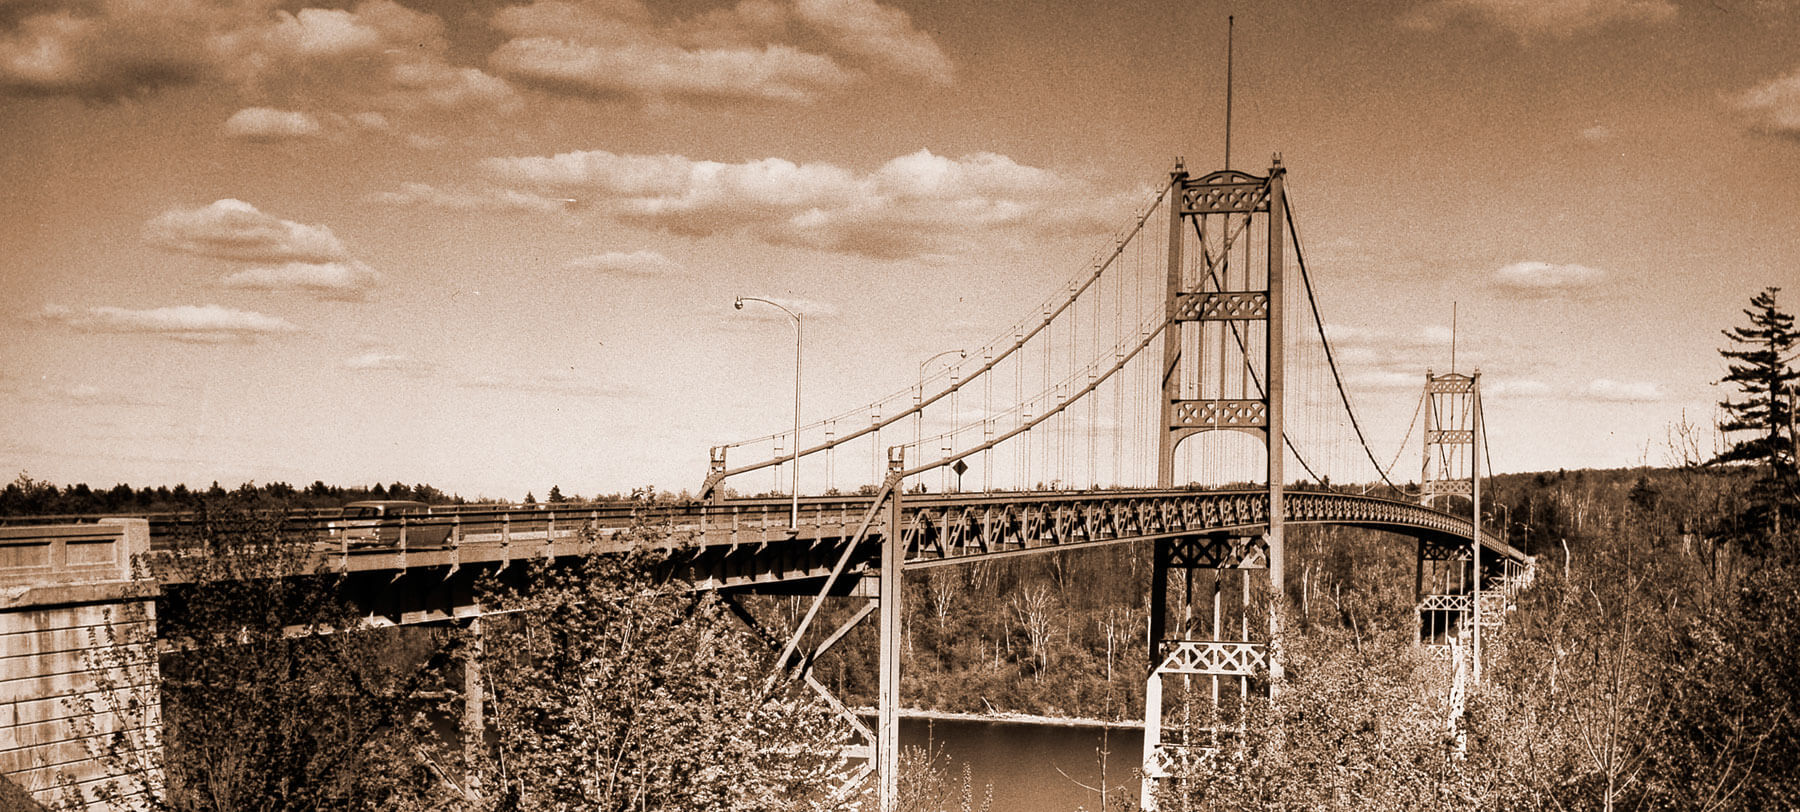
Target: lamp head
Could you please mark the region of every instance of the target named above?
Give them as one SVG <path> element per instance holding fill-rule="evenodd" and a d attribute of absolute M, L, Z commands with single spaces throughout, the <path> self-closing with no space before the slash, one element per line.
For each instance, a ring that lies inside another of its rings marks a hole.
<path fill-rule="evenodd" d="M 743 309 L 743 301 L 742 297 L 737 297 L 734 302 L 734 309 L 741 310 Z"/>

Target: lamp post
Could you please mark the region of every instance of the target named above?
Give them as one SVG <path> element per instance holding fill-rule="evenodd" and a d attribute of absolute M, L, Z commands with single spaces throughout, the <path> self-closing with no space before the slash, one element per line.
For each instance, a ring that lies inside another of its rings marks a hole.
<path fill-rule="evenodd" d="M 742 311 L 745 302 L 760 302 L 777 308 L 793 320 L 795 332 L 794 424 L 792 447 L 793 458 L 792 465 L 790 530 L 798 530 L 798 485 L 800 436 L 802 320 L 800 316 L 781 304 L 764 298 L 739 296 L 735 299 L 734 308 Z"/>
<path fill-rule="evenodd" d="M 960 349 L 941 351 L 920 363 L 918 371 L 918 384 L 915 397 L 915 406 L 920 406 L 923 401 L 923 382 L 926 368 L 933 362 L 942 357 L 953 354 L 957 354 L 959 358 L 966 358 L 966 350 Z M 925 459 L 922 447 L 922 433 L 923 411 L 922 409 L 915 414 L 915 439 L 914 446 L 921 460 Z"/>

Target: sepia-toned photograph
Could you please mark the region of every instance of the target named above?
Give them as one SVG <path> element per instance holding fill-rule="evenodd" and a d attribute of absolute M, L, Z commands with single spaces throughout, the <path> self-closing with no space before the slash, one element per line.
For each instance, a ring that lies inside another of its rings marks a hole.
<path fill-rule="evenodd" d="M 0 0 L 0 812 L 575 812 L 1153 812 L 1539 810 L 1752 812 L 1800 807 L 1800 155 L 1800 3 L 1793 0 L 1145 0 Z"/>

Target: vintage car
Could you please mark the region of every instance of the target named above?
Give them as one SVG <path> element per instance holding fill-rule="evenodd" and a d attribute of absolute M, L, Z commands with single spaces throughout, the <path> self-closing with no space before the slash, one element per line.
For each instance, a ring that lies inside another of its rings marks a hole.
<path fill-rule="evenodd" d="M 326 523 L 329 539 L 355 547 L 386 546 L 400 546 L 403 537 L 407 548 L 439 547 L 446 544 L 452 530 L 452 519 L 447 516 L 433 516 L 427 503 L 405 500 L 370 500 L 353 502 L 344 506 L 341 516 Z"/>

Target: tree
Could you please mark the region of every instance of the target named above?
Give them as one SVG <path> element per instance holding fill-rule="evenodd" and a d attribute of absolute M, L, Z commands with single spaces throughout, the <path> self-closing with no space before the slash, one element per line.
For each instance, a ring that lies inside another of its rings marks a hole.
<path fill-rule="evenodd" d="M 813 808 L 841 779 L 845 725 L 809 693 L 763 695 L 761 682 L 768 665 L 755 654 L 760 644 L 738 629 L 718 595 L 654 576 L 668 556 L 636 543 L 628 554 L 592 554 L 570 565 L 538 564 L 528 590 L 499 590 L 492 599 L 515 610 L 490 622 L 484 664 L 492 686 L 497 752 L 485 771 L 496 777 L 499 809 L 536 810 L 587 809 L 603 810 L 676 809 L 724 812 Z"/>
<path fill-rule="evenodd" d="M 1728 373 L 1722 381 L 1739 387 L 1743 400 L 1726 399 L 1719 404 L 1729 415 L 1719 428 L 1726 434 L 1752 432 L 1751 438 L 1734 442 L 1713 460 L 1717 463 L 1752 463 L 1760 467 L 1753 499 L 1751 523 L 1755 529 L 1771 529 L 1779 536 L 1785 513 L 1792 513 L 1795 500 L 1795 451 L 1791 437 L 1784 443 L 1783 432 L 1792 433 L 1794 385 L 1800 374 L 1786 367 L 1787 356 L 1800 341 L 1792 315 L 1779 309 L 1775 295 L 1780 288 L 1770 287 L 1753 297 L 1750 308 L 1743 311 L 1750 324 L 1722 331 L 1733 344 L 1719 353 L 1728 360 Z"/>
<path fill-rule="evenodd" d="M 443 809 L 449 799 L 428 758 L 417 658 L 396 657 L 395 630 L 356 631 L 357 617 L 341 594 L 338 576 L 308 572 L 310 543 L 283 533 L 280 517 L 246 509 L 243 496 L 235 496 L 197 511 L 172 545 L 145 562 L 164 584 L 152 633 L 146 623 L 120 624 L 135 631 L 136 639 L 112 639 L 96 650 L 100 673 L 160 667 L 161 704 L 160 749 L 116 736 L 99 755 L 113 774 L 127 776 L 127 783 L 111 792 L 144 790 L 167 783 L 151 806 L 157 810 Z M 94 707 L 90 696 L 77 696 L 77 719 L 110 712 L 150 723 L 143 707 Z M 159 642 L 168 650 L 157 665 L 132 653 L 153 650 Z M 155 724 L 137 724 L 136 735 L 157 736 Z"/>

